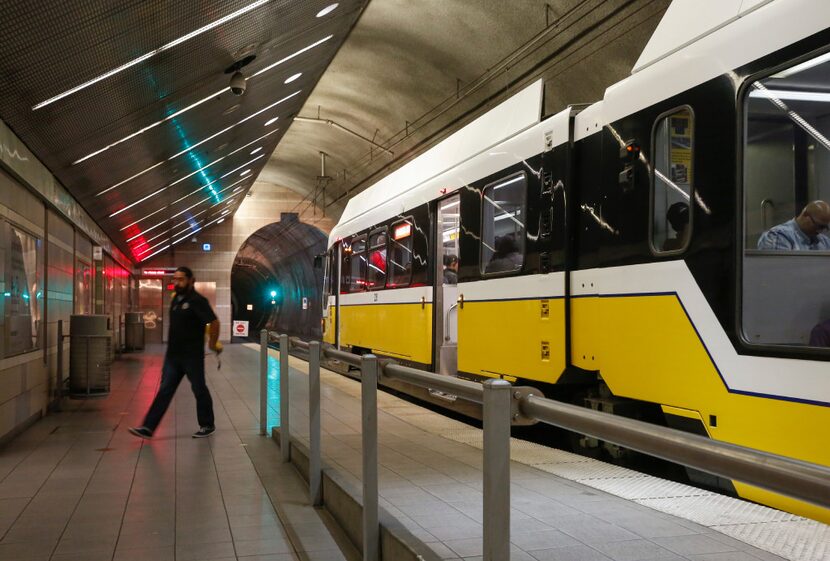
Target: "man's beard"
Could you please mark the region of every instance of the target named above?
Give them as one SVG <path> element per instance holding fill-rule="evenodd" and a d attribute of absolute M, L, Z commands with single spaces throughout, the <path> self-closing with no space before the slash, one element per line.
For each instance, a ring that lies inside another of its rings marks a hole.
<path fill-rule="evenodd" d="M 177 295 L 183 295 L 187 293 L 189 288 L 190 287 L 185 287 L 175 286 L 175 291 Z"/>

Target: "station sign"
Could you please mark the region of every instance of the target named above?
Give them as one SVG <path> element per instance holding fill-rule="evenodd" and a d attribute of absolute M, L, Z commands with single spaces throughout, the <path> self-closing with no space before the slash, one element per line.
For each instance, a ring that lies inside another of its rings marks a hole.
<path fill-rule="evenodd" d="M 241 320 L 233 320 L 232 325 L 232 335 L 240 337 L 247 337 L 249 329 L 249 322 Z"/>
<path fill-rule="evenodd" d="M 146 268 L 141 270 L 141 275 L 148 277 L 161 277 L 171 275 L 176 271 L 176 267 L 161 267 L 159 268 Z"/>

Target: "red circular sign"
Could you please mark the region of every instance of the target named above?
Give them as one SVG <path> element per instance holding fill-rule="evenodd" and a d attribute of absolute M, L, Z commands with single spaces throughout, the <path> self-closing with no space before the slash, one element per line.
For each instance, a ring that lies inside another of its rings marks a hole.
<path fill-rule="evenodd" d="M 240 333 L 244 332 L 244 328 L 245 329 L 243 324 L 237 324 L 236 329 L 236 331 Z"/>

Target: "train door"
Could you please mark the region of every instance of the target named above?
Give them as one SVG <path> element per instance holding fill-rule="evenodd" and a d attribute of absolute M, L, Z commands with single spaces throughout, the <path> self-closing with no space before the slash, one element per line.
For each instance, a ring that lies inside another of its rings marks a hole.
<path fill-rule="evenodd" d="M 458 328 L 457 301 L 458 296 L 457 277 L 459 258 L 460 206 L 460 196 L 455 194 L 438 202 L 436 225 L 435 275 L 434 320 L 436 338 L 434 347 L 436 351 L 435 362 L 437 371 L 442 374 L 453 376 L 457 374 Z"/>

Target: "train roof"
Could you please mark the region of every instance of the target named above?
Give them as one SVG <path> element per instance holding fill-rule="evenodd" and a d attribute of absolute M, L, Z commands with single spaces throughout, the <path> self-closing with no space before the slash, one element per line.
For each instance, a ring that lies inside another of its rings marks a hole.
<path fill-rule="evenodd" d="M 430 180 L 460 165 L 466 161 L 539 123 L 541 119 L 543 96 L 543 81 L 540 79 L 490 110 L 408 163 L 349 200 L 339 222 L 330 233 L 329 246 L 337 240 L 388 218 L 390 216 L 376 216 L 374 211 L 387 203 L 411 193 Z"/>

